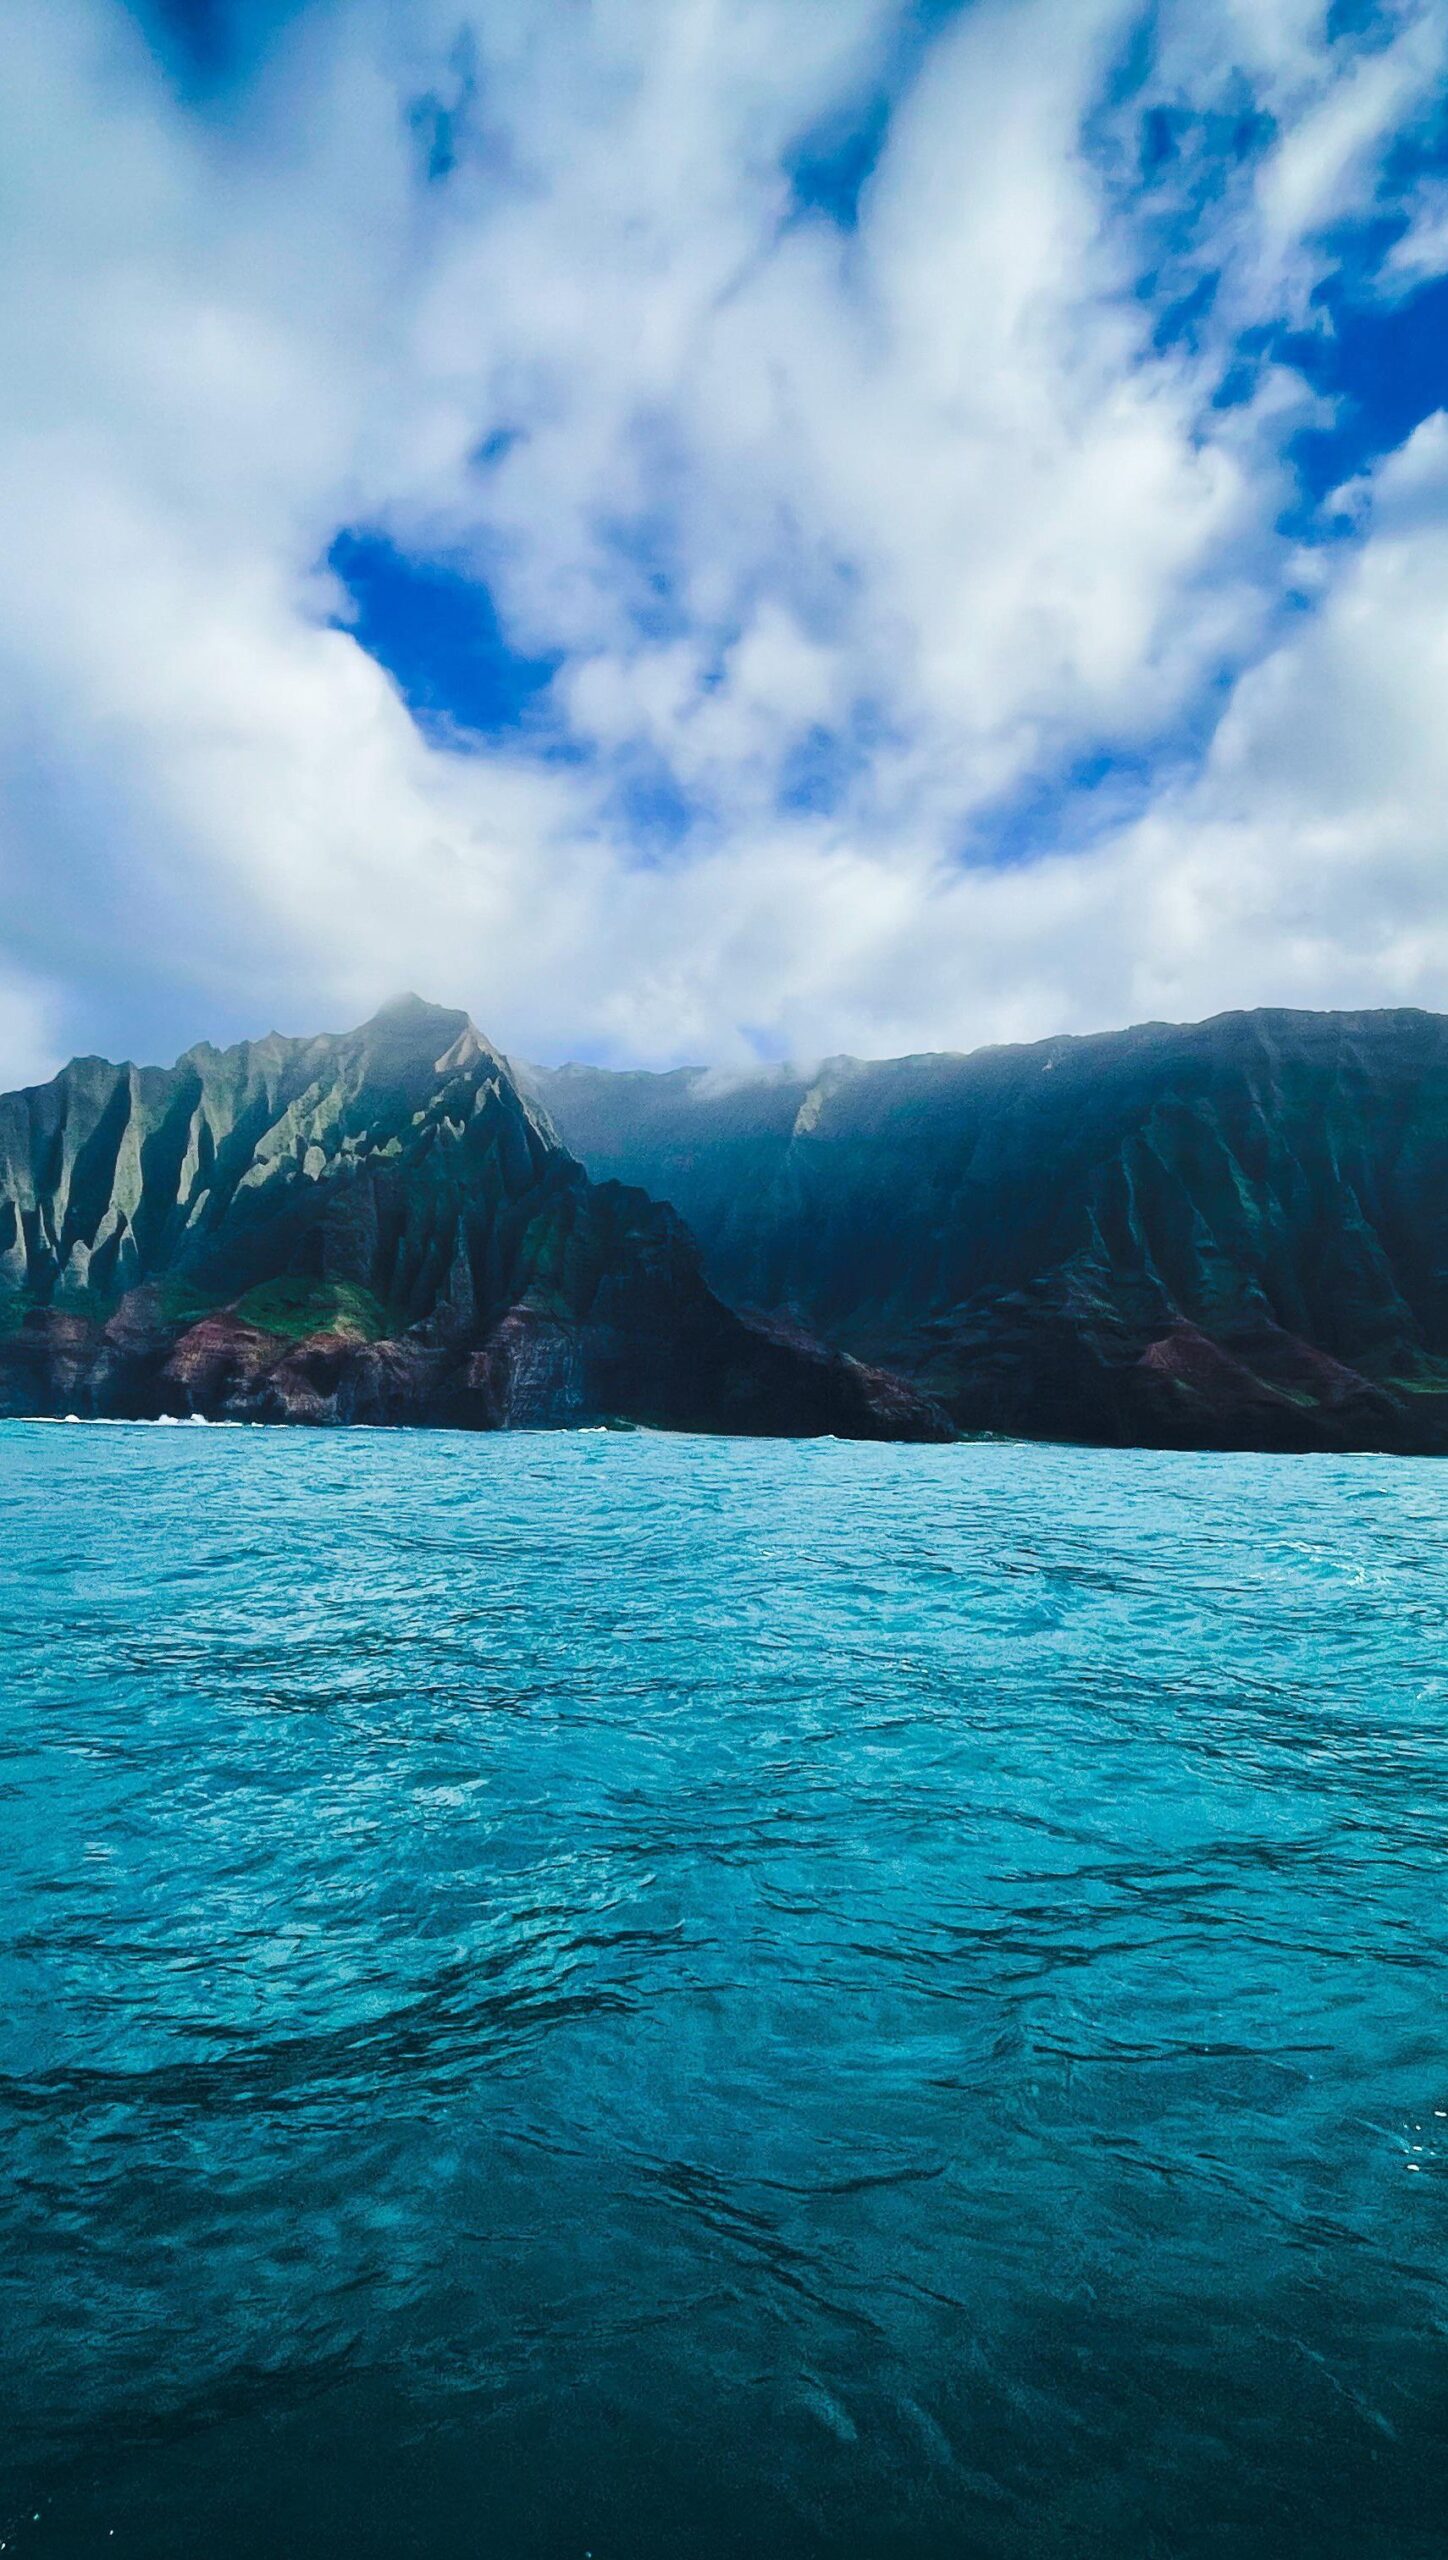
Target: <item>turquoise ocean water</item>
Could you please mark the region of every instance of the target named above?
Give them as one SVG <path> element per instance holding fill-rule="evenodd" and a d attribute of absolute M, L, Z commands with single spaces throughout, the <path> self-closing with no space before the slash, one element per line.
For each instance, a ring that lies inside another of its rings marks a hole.
<path fill-rule="evenodd" d="M 1448 1578 L 1448 1470 L 1414 1462 L 1187 1456 L 996 1445 L 924 1450 L 592 1434 L 518 1437 L 0 1426 L 0 2541 L 8 2554 L 483 2560 L 1207 2560 L 1439 2560 L 1448 2539 Z"/>

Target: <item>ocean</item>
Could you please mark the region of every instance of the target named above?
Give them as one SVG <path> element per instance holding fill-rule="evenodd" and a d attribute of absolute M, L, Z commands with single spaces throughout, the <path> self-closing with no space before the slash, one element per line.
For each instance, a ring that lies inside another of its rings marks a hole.
<path fill-rule="evenodd" d="M 1423 1461 L 1188 1455 L 989 1443 L 934 1449 L 591 1433 L 514 1436 L 0 1425 L 0 2547 L 49 2560 L 737 2560 L 1440 2560 L 1448 2524 L 1448 1575 L 1448 1470 Z"/>

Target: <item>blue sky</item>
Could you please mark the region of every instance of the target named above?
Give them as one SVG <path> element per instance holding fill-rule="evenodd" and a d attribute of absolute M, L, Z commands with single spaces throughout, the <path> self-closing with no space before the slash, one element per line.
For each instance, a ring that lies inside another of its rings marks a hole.
<path fill-rule="evenodd" d="M 407 983 L 471 1010 L 522 1054 L 663 1062 L 953 1046 L 1252 1004 L 1448 1003 L 1448 0 L 497 0 L 487 9 L 380 0 L 41 0 L 7 26 L 3 149 L 0 688 L 0 1077 L 38 1075 L 73 1047 L 166 1057 L 192 1038 L 344 1022 Z"/>

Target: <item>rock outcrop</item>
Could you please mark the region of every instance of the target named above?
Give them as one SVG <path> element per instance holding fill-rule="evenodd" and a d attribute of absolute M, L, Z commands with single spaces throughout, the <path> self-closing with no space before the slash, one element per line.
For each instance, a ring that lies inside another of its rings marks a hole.
<path fill-rule="evenodd" d="M 1234 1448 L 1448 1450 L 1448 1020 L 1406 1010 L 1351 1014 L 1265 1012 L 954 1056 L 832 1061 L 810 1076 L 779 1070 L 733 1083 L 689 1072 L 652 1076 L 574 1067 L 526 1073 L 569 1144 L 595 1175 L 637 1182 L 678 1209 L 700 1241 L 707 1278 L 733 1303 L 791 1312 L 835 1344 L 903 1371 L 939 1397 L 961 1427 L 1116 1442 Z"/>
<path fill-rule="evenodd" d="M 350 1035 L 195 1048 L 168 1071 L 77 1060 L 48 1085 L 0 1098 L 0 1410 L 10 1414 L 187 1415 L 278 1422 L 434 1423 L 492 1430 L 613 1419 L 707 1430 L 926 1439 L 950 1437 L 950 1424 L 927 1396 L 845 1353 L 733 1313 L 702 1279 L 695 1247 L 674 1211 L 617 1182 L 593 1183 L 466 1017 L 405 999 Z"/>

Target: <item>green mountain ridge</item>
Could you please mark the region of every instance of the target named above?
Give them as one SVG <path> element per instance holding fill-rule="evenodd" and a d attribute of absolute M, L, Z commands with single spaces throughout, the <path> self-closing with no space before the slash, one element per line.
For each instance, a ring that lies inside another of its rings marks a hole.
<path fill-rule="evenodd" d="M 1365 1013 L 1258 1012 L 1010 1047 L 873 1062 L 838 1057 L 808 1074 L 780 1068 L 732 1081 L 690 1069 L 655 1075 L 578 1066 L 525 1070 L 523 1081 L 594 1175 L 636 1182 L 674 1205 L 700 1242 L 706 1276 L 731 1302 L 794 1317 L 842 1348 L 901 1370 L 941 1399 L 960 1427 L 1096 1440 L 1227 1447 L 1448 1449 L 1448 1019 L 1408 1009 Z"/>
<path fill-rule="evenodd" d="M 277 1422 L 428 1422 L 492 1429 L 616 1418 L 703 1429 L 941 1438 L 950 1428 L 925 1398 L 844 1355 L 734 1314 L 708 1287 L 678 1216 L 629 1186 L 593 1183 L 467 1016 L 404 998 L 352 1033 L 192 1048 L 169 1070 L 78 1059 L 48 1084 L 0 1097 L 0 1412 L 150 1416 L 178 1412 Z"/>

